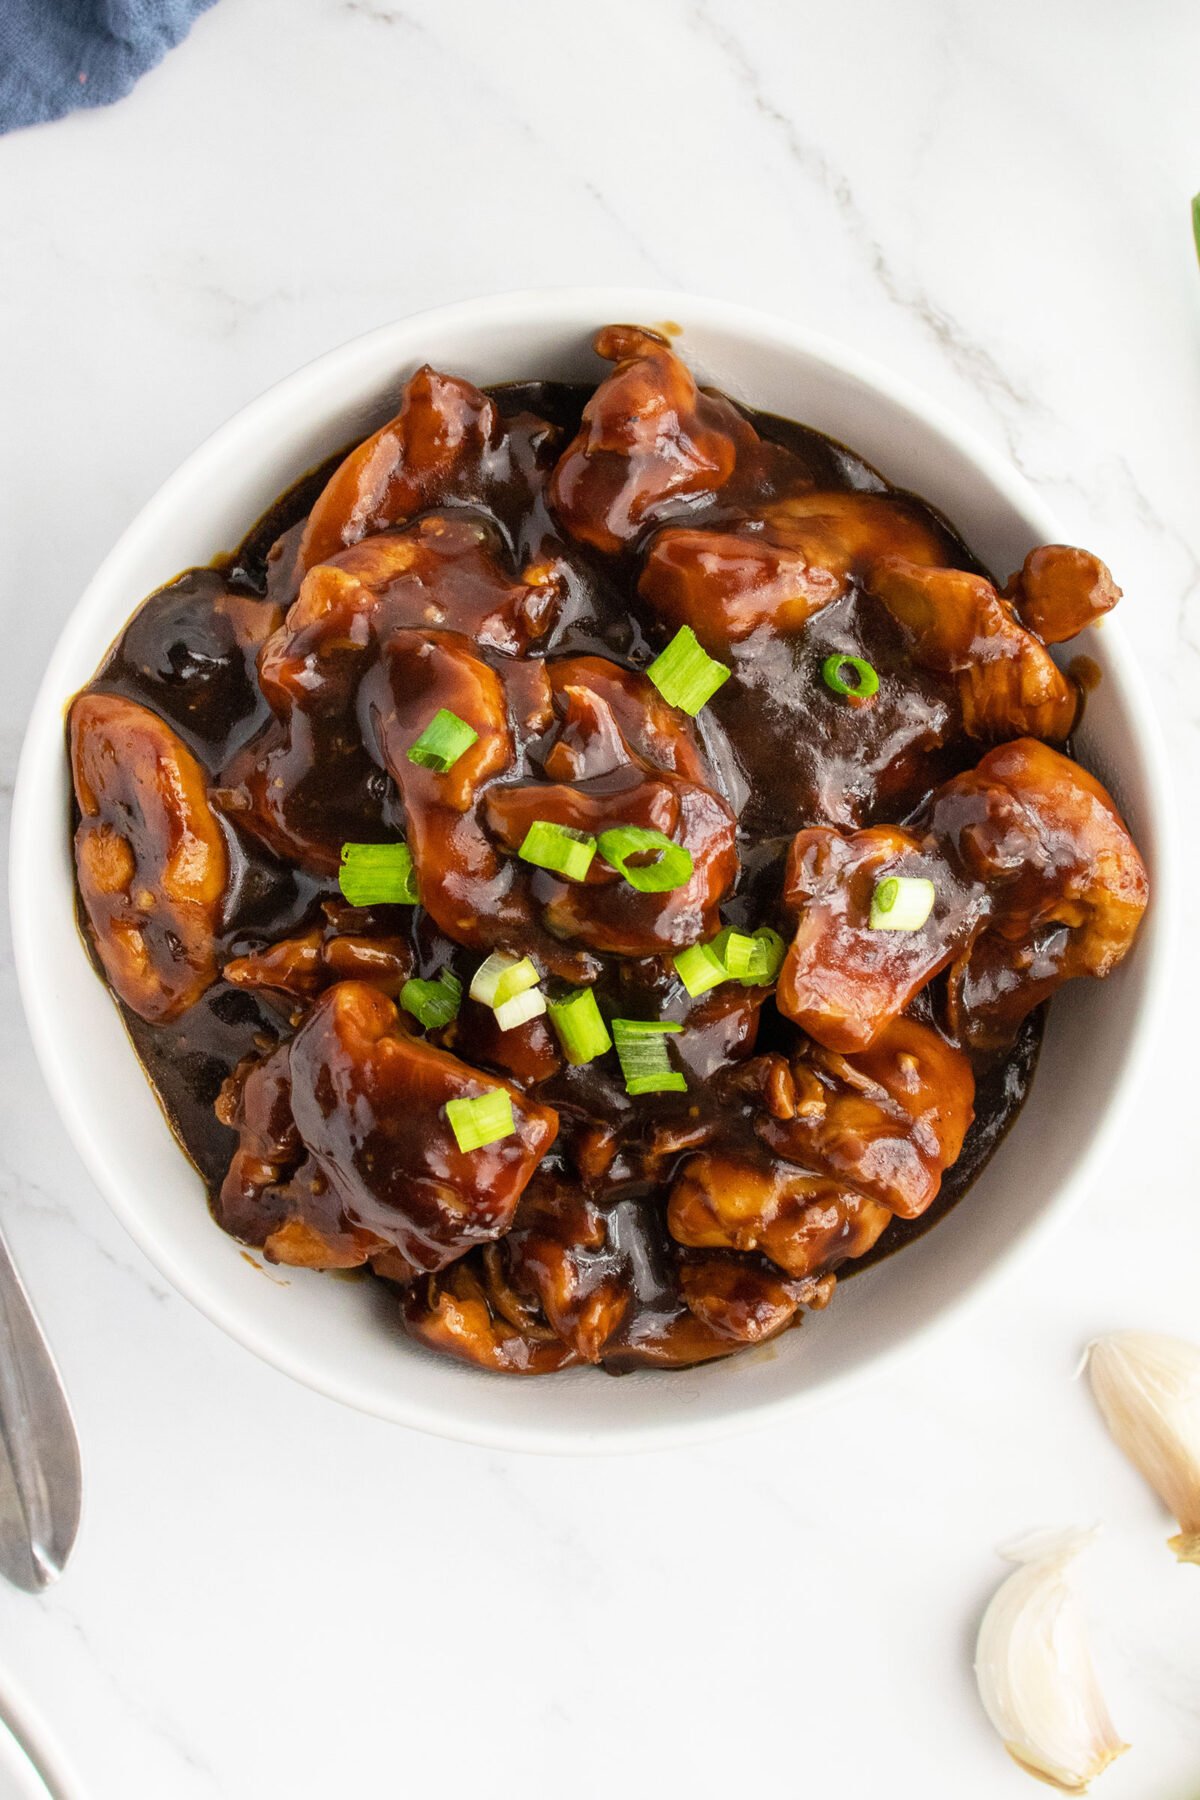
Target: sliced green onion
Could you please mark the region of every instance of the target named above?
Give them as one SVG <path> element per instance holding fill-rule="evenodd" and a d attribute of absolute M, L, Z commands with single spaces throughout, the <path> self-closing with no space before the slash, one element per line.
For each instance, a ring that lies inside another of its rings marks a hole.
<path fill-rule="evenodd" d="M 534 986 L 495 1006 L 493 1010 L 498 1027 L 502 1032 L 511 1030 L 547 1012 L 546 1001 L 541 989 Z"/>
<path fill-rule="evenodd" d="M 671 1070 L 665 1036 L 681 1032 L 683 1028 L 679 1023 L 613 1019 L 612 1031 L 627 1091 L 631 1096 L 660 1091 L 686 1091 L 687 1083 L 684 1074 Z"/>
<path fill-rule="evenodd" d="M 579 1067 L 612 1049 L 612 1040 L 606 1027 L 593 991 L 589 988 L 575 990 L 563 999 L 549 1001 L 549 1016 L 562 1045 L 568 1063 Z"/>
<path fill-rule="evenodd" d="M 787 952 L 786 941 L 770 927 L 759 927 L 753 935 L 754 948 L 748 973 L 744 979 L 748 985 L 770 985 L 777 979 Z"/>
<path fill-rule="evenodd" d="M 728 928 L 721 933 L 717 942 L 719 948 L 717 952 L 728 977 L 744 981 L 749 976 L 755 953 L 755 941 L 753 937 Z"/>
<path fill-rule="evenodd" d="M 597 848 L 597 839 L 588 834 L 547 821 L 537 820 L 530 827 L 518 852 L 519 857 L 528 863 L 554 872 L 569 880 L 581 882 L 585 879 Z"/>
<path fill-rule="evenodd" d="M 690 996 L 699 997 L 725 980 L 736 979 L 748 986 L 771 985 L 776 980 L 786 953 L 786 944 L 779 934 L 768 927 L 761 927 L 752 934 L 743 934 L 727 926 L 709 944 L 693 946 L 673 956 L 674 966 Z"/>
<path fill-rule="evenodd" d="M 669 891 L 686 884 L 693 872 L 693 859 L 690 852 L 653 828 L 627 826 L 613 828 L 600 834 L 598 845 L 601 856 L 624 877 L 627 882 L 639 892 L 654 893 Z M 657 852 L 656 859 L 648 864 L 631 864 L 628 858 L 648 852 Z"/>
<path fill-rule="evenodd" d="M 731 927 L 725 927 L 705 948 L 720 965 L 725 979 L 737 979 L 747 986 L 772 985 L 777 977 L 786 953 L 786 942 L 770 927 L 760 927 L 752 934 L 738 932 Z"/>
<path fill-rule="evenodd" d="M 892 876 L 877 883 L 872 894 L 869 921 L 871 929 L 915 931 L 923 927 L 932 912 L 936 896 L 935 885 L 930 879 Z"/>
<path fill-rule="evenodd" d="M 633 1098 L 650 1093 L 673 1091 L 686 1092 L 687 1088 L 686 1078 L 683 1074 L 668 1068 L 662 1070 L 656 1069 L 626 1078 L 625 1087 L 627 1093 Z"/>
<path fill-rule="evenodd" d="M 467 723 L 451 711 L 441 708 L 407 751 L 408 761 L 443 774 L 448 772 L 467 749 L 477 741 L 478 733 Z"/>
<path fill-rule="evenodd" d="M 466 1153 L 483 1147 L 513 1134 L 515 1127 L 510 1094 L 505 1089 L 495 1088 L 476 1098 L 456 1098 L 446 1103 L 445 1112 L 460 1151 Z"/>
<path fill-rule="evenodd" d="M 694 717 L 729 677 L 731 672 L 728 666 L 708 656 L 689 626 L 679 630 L 663 652 L 650 664 L 646 673 L 666 701 Z"/>
<path fill-rule="evenodd" d="M 693 945 L 673 956 L 674 967 L 688 994 L 693 998 L 698 997 L 728 979 L 729 971 L 712 945 Z"/>
<path fill-rule="evenodd" d="M 362 907 L 378 904 L 415 904 L 419 901 L 412 855 L 405 842 L 400 841 L 386 844 L 343 843 L 340 855 L 339 888 L 351 906 Z"/>
<path fill-rule="evenodd" d="M 726 928 L 711 945 L 712 950 L 721 960 L 729 977 L 740 980 L 745 986 L 770 985 L 776 978 L 786 953 L 786 945 L 783 939 L 769 927 L 761 927 L 752 934 L 745 934 Z"/>
<path fill-rule="evenodd" d="M 462 985 L 449 970 L 442 970 L 434 980 L 411 978 L 406 981 L 400 991 L 399 1000 L 401 1007 L 417 1018 L 426 1030 L 441 1029 L 457 1016 L 461 1002 Z"/>
<path fill-rule="evenodd" d="M 827 686 L 837 695 L 853 699 L 869 699 L 879 690 L 879 675 L 870 662 L 856 656 L 836 654 L 826 658 L 822 665 L 822 676 Z M 853 679 L 847 679 L 844 673 L 847 669 L 853 672 Z"/>
<path fill-rule="evenodd" d="M 520 958 L 498 951 L 490 954 L 477 970 L 470 984 L 469 993 L 471 998 L 494 1009 L 538 984 L 540 976 L 536 967 L 528 957 Z"/>
<path fill-rule="evenodd" d="M 656 1071 L 626 1078 L 626 1092 L 631 1096 L 636 1097 L 644 1094 L 663 1091 L 677 1091 L 684 1092 L 688 1089 L 686 1079 L 683 1073 L 668 1069 L 664 1071 Z"/>

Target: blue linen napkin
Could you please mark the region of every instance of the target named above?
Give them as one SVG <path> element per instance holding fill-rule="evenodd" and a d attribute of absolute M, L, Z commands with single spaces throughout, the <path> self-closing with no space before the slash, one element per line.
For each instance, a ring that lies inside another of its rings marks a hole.
<path fill-rule="evenodd" d="M 0 0 L 0 133 L 59 117 L 76 108 L 106 105 L 127 94 L 139 78 L 182 40 L 195 18 L 216 0 Z"/>

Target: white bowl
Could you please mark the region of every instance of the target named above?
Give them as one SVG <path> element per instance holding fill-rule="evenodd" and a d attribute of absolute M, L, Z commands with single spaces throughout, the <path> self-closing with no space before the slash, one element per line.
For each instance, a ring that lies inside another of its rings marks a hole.
<path fill-rule="evenodd" d="M 840 1288 L 832 1308 L 767 1348 L 687 1373 L 637 1372 L 616 1381 L 588 1368 L 527 1382 L 482 1374 L 422 1351 L 400 1335 L 387 1289 L 290 1270 L 269 1281 L 211 1221 L 199 1179 L 176 1144 L 76 931 L 62 715 L 141 599 L 178 571 L 232 547 L 282 489 L 340 445 L 376 427 L 391 411 L 400 381 L 425 359 L 481 383 L 521 378 L 597 379 L 602 368 L 588 346 L 593 329 L 609 320 L 681 323 L 680 348 L 702 379 L 751 404 L 813 425 L 856 449 L 888 477 L 939 506 L 986 564 L 1005 577 L 1034 544 L 1061 538 L 1055 520 L 1023 480 L 982 441 L 904 384 L 855 354 L 784 320 L 668 291 L 586 289 L 516 294 L 466 302 L 392 324 L 326 355 L 254 401 L 189 458 L 131 525 L 88 587 L 64 629 L 34 707 L 20 767 L 13 822 L 12 899 L 18 975 L 38 1056 L 69 1133 L 109 1204 L 160 1271 L 217 1323 L 266 1360 L 332 1397 L 416 1428 L 499 1447 L 547 1451 L 623 1450 L 697 1439 L 798 1413 L 913 1342 L 998 1275 L 1051 1219 L 1064 1219 L 1103 1165 L 1148 1055 L 1165 990 L 1175 882 L 1164 759 L 1149 702 L 1116 626 L 1107 621 L 1079 643 L 1103 671 L 1078 737 L 1081 757 L 1112 789 L 1151 868 L 1155 900 L 1131 957 L 1110 981 L 1074 983 L 1055 1000 L 1033 1091 L 1020 1119 L 964 1203 L 924 1239 Z"/>

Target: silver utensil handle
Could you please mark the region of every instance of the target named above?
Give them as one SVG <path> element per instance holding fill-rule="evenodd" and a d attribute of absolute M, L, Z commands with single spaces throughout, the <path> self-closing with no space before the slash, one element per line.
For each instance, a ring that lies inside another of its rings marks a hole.
<path fill-rule="evenodd" d="M 0 1235 L 0 1572 L 17 1585 L 34 1592 L 56 1579 L 62 1572 L 77 1534 L 81 1503 L 81 1470 L 77 1433 L 60 1376 L 2 1233 Z"/>

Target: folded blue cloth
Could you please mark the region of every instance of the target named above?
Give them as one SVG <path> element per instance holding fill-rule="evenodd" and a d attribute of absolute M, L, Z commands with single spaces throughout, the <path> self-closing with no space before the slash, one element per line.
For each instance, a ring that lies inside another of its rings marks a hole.
<path fill-rule="evenodd" d="M 184 38 L 194 19 L 215 0 L 0 0 L 0 133 L 61 116 L 76 108 L 106 105 L 126 95 L 138 79 Z"/>

